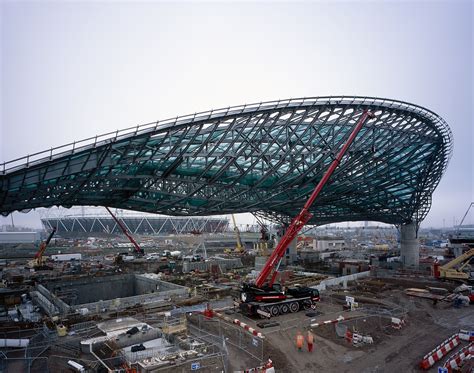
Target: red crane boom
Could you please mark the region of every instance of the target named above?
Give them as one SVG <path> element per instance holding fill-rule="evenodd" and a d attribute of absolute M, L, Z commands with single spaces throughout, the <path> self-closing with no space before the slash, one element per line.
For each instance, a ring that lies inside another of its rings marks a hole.
<path fill-rule="evenodd" d="M 272 287 L 278 272 L 278 265 L 289 245 L 308 221 L 311 219 L 312 215 L 309 211 L 309 209 L 337 167 L 349 147 L 350 146 L 368 118 L 373 118 L 374 114 L 365 109 L 356 125 L 352 131 L 347 141 L 337 155 L 322 178 L 317 185 L 311 195 L 298 215 L 292 221 L 284 235 L 281 239 L 258 276 L 255 282 L 256 287 L 261 288 L 271 273 L 274 272 L 268 285 Z"/>
<path fill-rule="evenodd" d="M 45 251 L 51 240 L 57 229 L 56 228 L 54 226 L 51 232 L 45 241 L 41 242 L 41 243 L 38 250 L 35 255 L 36 262 L 36 266 L 37 264 L 39 266 L 43 264 L 43 256 Z"/>
<path fill-rule="evenodd" d="M 121 221 L 120 222 L 117 218 L 111 211 L 108 207 L 105 207 L 109 213 L 125 235 L 133 245 L 137 254 L 142 255 L 144 255 L 144 251 L 138 244 L 131 235 Z"/>

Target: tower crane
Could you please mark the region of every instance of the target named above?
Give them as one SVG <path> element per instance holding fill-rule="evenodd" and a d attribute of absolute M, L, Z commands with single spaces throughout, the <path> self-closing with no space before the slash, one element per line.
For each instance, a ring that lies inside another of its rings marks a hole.
<path fill-rule="evenodd" d="M 304 287 L 289 288 L 286 295 L 280 284 L 275 284 L 275 280 L 283 257 L 289 245 L 312 216 L 309 210 L 317 197 L 341 161 L 346 152 L 367 120 L 375 117 L 373 113 L 365 109 L 362 114 L 345 143 L 334 159 L 297 216 L 292 221 L 285 233 L 268 259 L 254 283 L 243 283 L 241 291 L 241 299 L 240 308 L 242 312 L 251 315 L 255 315 L 259 314 L 264 317 L 275 316 L 289 312 L 296 312 L 303 308 L 315 307 L 314 302 L 319 301 L 319 292 L 315 289 Z"/>

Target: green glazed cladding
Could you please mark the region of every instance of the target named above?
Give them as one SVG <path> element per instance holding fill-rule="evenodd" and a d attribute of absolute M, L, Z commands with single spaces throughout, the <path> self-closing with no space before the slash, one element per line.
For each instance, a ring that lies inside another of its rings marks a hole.
<path fill-rule="evenodd" d="M 90 205 L 105 206 L 170 215 L 194 216 L 249 212 L 275 220 L 284 220 L 297 214 L 338 151 L 343 145 L 365 108 L 377 116 L 367 121 L 334 174 L 312 207 L 313 218 L 309 223 L 317 225 L 335 222 L 369 220 L 397 224 L 422 221 L 431 207 L 431 196 L 446 167 L 452 151 L 452 134 L 446 122 L 433 112 L 412 104 L 387 99 L 360 97 L 319 97 L 284 100 L 232 107 L 160 121 L 84 140 L 8 162 L 0 166 L 0 213 L 6 215 L 13 211 L 29 210 L 37 207 Z"/>

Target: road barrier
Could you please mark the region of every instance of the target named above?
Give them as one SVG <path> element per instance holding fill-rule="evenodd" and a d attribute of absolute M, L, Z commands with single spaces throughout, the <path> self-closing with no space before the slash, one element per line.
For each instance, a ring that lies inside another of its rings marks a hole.
<path fill-rule="evenodd" d="M 234 373 L 275 373 L 275 369 L 274 369 L 272 360 L 270 359 L 268 359 L 267 363 L 261 366 L 254 368 L 246 369 L 244 370 L 234 371 Z"/>
<path fill-rule="evenodd" d="M 474 342 L 473 342 L 463 348 L 458 352 L 450 356 L 447 360 L 443 366 L 445 368 L 449 371 L 447 372 L 450 373 L 454 370 L 458 370 L 464 361 L 473 357 L 474 357 Z"/>
<path fill-rule="evenodd" d="M 324 325 L 330 324 L 337 323 L 341 321 L 346 320 L 343 316 L 339 316 L 337 319 L 333 320 L 328 320 L 316 323 L 313 323 L 309 325 L 313 328 L 318 327 Z"/>
<path fill-rule="evenodd" d="M 473 342 L 474 340 L 474 331 L 462 330 L 460 330 L 459 336 L 461 340 Z"/>
<path fill-rule="evenodd" d="M 265 338 L 263 334 L 257 330 L 242 322 L 238 319 L 233 319 L 229 318 L 218 312 L 214 312 L 215 315 L 224 320 L 233 324 L 235 324 L 241 327 L 247 331 L 251 334 L 260 338 L 263 339 Z"/>
<path fill-rule="evenodd" d="M 366 335 L 366 336 L 356 333 L 352 333 L 352 343 L 354 346 L 358 346 L 366 344 L 373 344 L 373 338 L 370 336 Z"/>
<path fill-rule="evenodd" d="M 397 329 L 401 329 L 405 324 L 404 320 L 399 318 L 393 317 L 391 317 L 391 324 L 392 328 Z"/>
<path fill-rule="evenodd" d="M 241 327 L 246 330 L 253 335 L 263 339 L 264 337 L 262 333 L 242 322 L 238 319 L 234 319 L 233 322 L 235 324 Z"/>
<path fill-rule="evenodd" d="M 433 366 L 433 365 L 443 357 L 450 351 L 460 343 L 459 333 L 458 332 L 444 341 L 429 353 L 425 355 L 420 363 L 420 368 L 426 370 Z"/>

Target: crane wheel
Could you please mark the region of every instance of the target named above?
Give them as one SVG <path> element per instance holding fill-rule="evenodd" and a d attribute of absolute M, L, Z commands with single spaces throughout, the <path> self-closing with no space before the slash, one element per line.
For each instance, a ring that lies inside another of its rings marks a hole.
<path fill-rule="evenodd" d="M 306 310 L 310 309 L 312 305 L 312 302 L 309 300 L 305 300 L 303 303 L 303 308 Z"/>
<path fill-rule="evenodd" d="M 286 304 L 282 304 L 280 307 L 280 314 L 284 314 L 288 313 L 289 309 L 288 305 Z"/>
<path fill-rule="evenodd" d="M 299 311 L 299 303 L 297 302 L 291 302 L 289 306 L 290 312 L 295 313 Z"/>
<path fill-rule="evenodd" d="M 270 313 L 272 317 L 275 317 L 279 315 L 279 310 L 277 306 L 271 306 L 269 310 Z"/>

